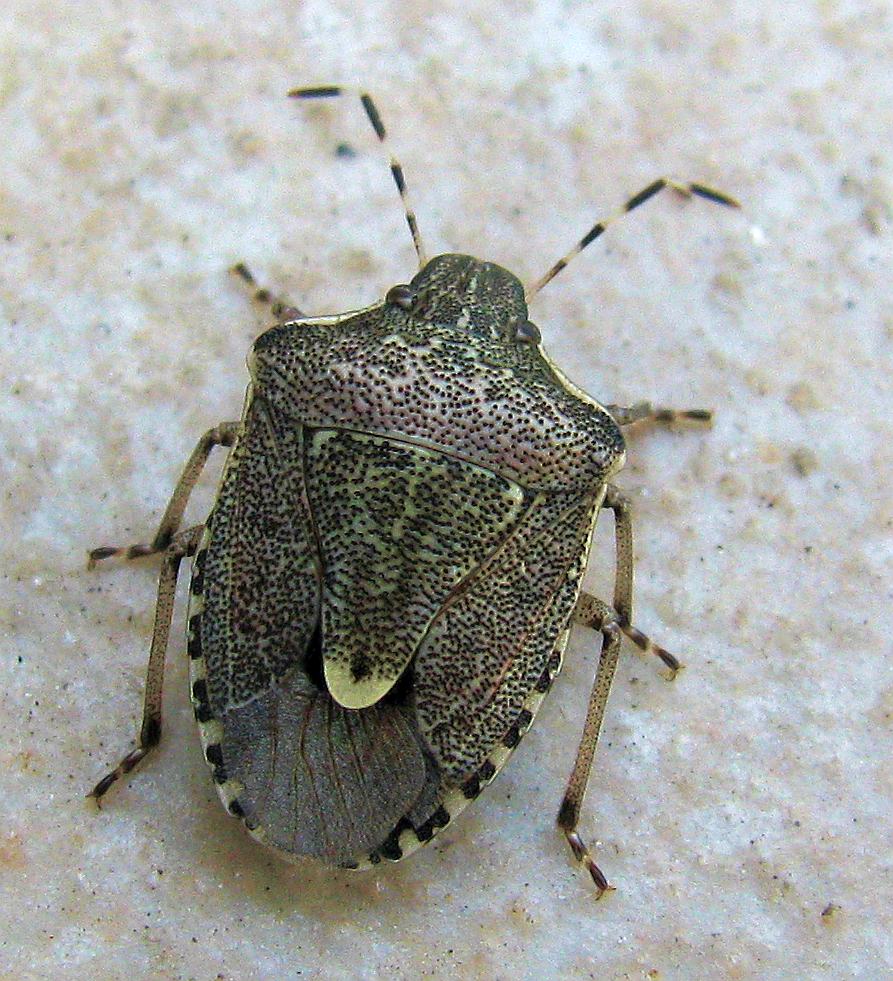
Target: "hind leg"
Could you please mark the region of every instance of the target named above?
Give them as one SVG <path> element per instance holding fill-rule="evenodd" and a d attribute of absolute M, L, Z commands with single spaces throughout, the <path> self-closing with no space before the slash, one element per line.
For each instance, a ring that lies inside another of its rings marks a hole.
<path fill-rule="evenodd" d="M 615 521 L 616 565 L 613 607 L 588 594 L 581 594 L 574 612 L 574 621 L 601 631 L 603 639 L 599 662 L 589 701 L 578 751 L 556 822 L 564 833 L 576 859 L 587 869 L 596 886 L 598 899 L 611 887 L 596 863 L 578 830 L 579 818 L 613 680 L 618 664 L 622 634 L 626 634 L 644 651 L 656 655 L 669 667 L 673 678 L 680 665 L 676 658 L 632 625 L 633 597 L 633 542 L 629 500 L 610 484 L 602 507 L 614 511 Z"/>
<path fill-rule="evenodd" d="M 196 526 L 173 536 L 165 550 L 160 574 L 153 632 L 147 668 L 142 721 L 138 735 L 136 748 L 126 755 L 117 766 L 100 780 L 87 795 L 98 803 L 116 781 L 131 771 L 158 745 L 161 735 L 161 717 L 164 665 L 174 604 L 176 584 L 181 560 L 195 552 L 204 526 Z"/>

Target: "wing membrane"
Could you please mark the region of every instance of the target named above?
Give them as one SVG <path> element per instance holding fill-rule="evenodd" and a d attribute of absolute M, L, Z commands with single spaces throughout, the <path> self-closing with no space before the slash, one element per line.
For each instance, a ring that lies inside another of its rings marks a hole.
<path fill-rule="evenodd" d="M 422 792 L 427 772 L 419 741 L 405 712 L 394 705 L 376 705 L 358 712 L 346 710 L 308 683 L 299 670 L 250 703 L 226 713 L 222 720 L 227 733 L 226 756 L 227 771 L 236 773 L 243 788 L 238 797 L 249 822 L 262 825 L 264 842 L 289 854 L 312 855 L 333 864 L 350 861 L 379 845 L 401 817 L 409 811 Z"/>

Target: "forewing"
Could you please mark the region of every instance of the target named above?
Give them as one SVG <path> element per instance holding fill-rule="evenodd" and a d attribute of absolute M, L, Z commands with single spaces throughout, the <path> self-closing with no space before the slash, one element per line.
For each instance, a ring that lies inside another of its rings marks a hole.
<path fill-rule="evenodd" d="M 258 397 L 252 400 L 246 413 L 243 432 L 231 455 L 194 569 L 189 624 L 193 698 L 204 747 L 225 804 L 262 840 L 286 853 L 315 856 L 332 863 L 347 862 L 379 844 L 401 817 L 434 792 L 415 724 L 406 710 L 390 703 L 351 713 L 335 703 L 320 683 L 319 616 L 319 560 L 308 509 L 303 476 L 303 434 Z"/>
<path fill-rule="evenodd" d="M 255 396 L 247 409 L 243 432 L 229 458 L 215 507 L 208 524 L 208 543 L 198 572 L 203 582 L 202 644 L 208 671 L 208 694 L 215 713 L 253 699 L 302 660 L 319 617 L 319 576 L 316 549 L 310 530 L 302 473 L 302 432 L 275 413 L 263 399 Z"/>
<path fill-rule="evenodd" d="M 403 441 L 344 430 L 307 430 L 305 454 L 308 496 L 323 569 L 322 632 L 326 686 L 338 703 L 352 709 L 375 704 L 390 691 L 415 654 L 435 616 L 462 585 L 485 563 L 517 526 L 531 500 L 519 485 L 479 466 Z"/>
<path fill-rule="evenodd" d="M 443 610 L 432 625 L 414 663 L 418 725 L 449 782 L 460 783 L 474 774 L 518 719 L 530 694 L 543 676 L 573 609 L 586 561 L 597 501 L 594 497 L 584 498 L 568 493 L 538 494 L 522 523 L 470 586 Z"/>

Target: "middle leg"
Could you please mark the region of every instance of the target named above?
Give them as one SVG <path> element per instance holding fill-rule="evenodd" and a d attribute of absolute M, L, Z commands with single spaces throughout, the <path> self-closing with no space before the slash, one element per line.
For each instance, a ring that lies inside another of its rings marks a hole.
<path fill-rule="evenodd" d="M 153 631 L 146 673 L 142 721 L 134 749 L 127 754 L 115 768 L 102 777 L 87 796 L 94 799 L 98 804 L 114 783 L 134 769 L 160 743 L 162 723 L 162 691 L 165 660 L 174 605 L 176 584 L 182 558 L 195 554 L 204 526 L 196 526 L 174 535 L 166 547 L 160 573 Z"/>
<path fill-rule="evenodd" d="M 610 483 L 603 504 L 605 508 L 613 511 L 615 523 L 616 560 L 615 586 L 613 608 L 617 613 L 619 627 L 643 652 L 657 656 L 666 665 L 670 672 L 669 680 L 673 679 L 682 666 L 675 656 L 651 640 L 633 625 L 633 588 L 634 576 L 631 508 L 629 499 Z"/>
<path fill-rule="evenodd" d="M 639 401 L 630 406 L 623 406 L 612 404 L 604 406 L 619 426 L 624 427 L 643 421 L 651 421 L 667 424 L 671 424 L 681 421 L 688 421 L 708 424 L 712 423 L 713 411 L 705 409 L 696 409 L 678 410 L 662 407 L 654 407 L 650 401 Z"/>

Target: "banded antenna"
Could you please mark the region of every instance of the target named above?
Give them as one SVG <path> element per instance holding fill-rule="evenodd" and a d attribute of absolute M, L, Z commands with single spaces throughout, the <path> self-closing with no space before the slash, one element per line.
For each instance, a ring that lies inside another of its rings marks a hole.
<path fill-rule="evenodd" d="M 664 189 L 669 188 L 686 197 L 696 196 L 721 205 L 740 209 L 739 202 L 727 194 L 697 183 L 684 183 L 662 176 L 630 198 L 618 211 L 606 218 L 597 221 L 569 252 L 557 261 L 541 278 L 525 289 L 525 297 L 528 302 L 594 240 L 601 236 L 604 231 L 615 221 L 644 203 Z"/>
<path fill-rule="evenodd" d="M 358 95 L 361 103 L 368 119 L 390 161 L 390 170 L 402 201 L 406 220 L 410 230 L 419 262 L 420 270 L 427 262 L 419 230 L 415 213 L 410 204 L 402 166 L 389 149 L 387 141 L 387 133 L 380 114 L 371 97 L 366 92 L 342 86 L 324 86 L 322 87 L 299 88 L 288 91 L 288 96 L 297 99 L 309 99 L 332 98 L 350 94 Z"/>

